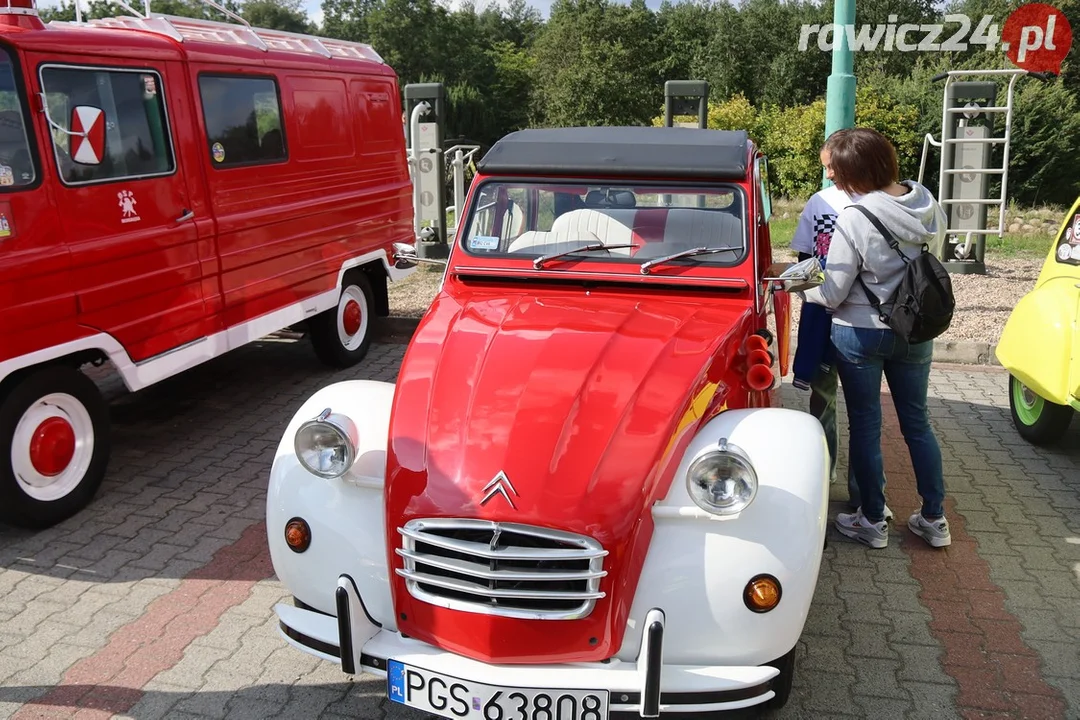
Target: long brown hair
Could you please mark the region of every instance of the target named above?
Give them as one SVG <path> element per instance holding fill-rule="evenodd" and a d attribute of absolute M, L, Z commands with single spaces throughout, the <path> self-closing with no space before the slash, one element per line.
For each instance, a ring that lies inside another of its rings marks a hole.
<path fill-rule="evenodd" d="M 824 143 L 821 151 L 829 151 L 834 183 L 841 189 L 850 193 L 863 194 L 883 189 L 898 181 L 899 170 L 895 146 L 883 135 L 872 128 L 850 128 L 835 131 Z"/>

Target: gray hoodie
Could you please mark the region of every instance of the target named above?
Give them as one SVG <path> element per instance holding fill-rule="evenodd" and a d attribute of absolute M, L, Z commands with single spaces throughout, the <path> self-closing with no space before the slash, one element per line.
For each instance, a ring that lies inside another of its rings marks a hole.
<path fill-rule="evenodd" d="M 826 261 L 824 284 L 801 293 L 805 301 L 821 305 L 834 310 L 833 323 L 865 328 L 887 328 L 871 305 L 862 286 L 855 280 L 858 275 L 881 302 L 887 301 L 898 286 L 905 270 L 905 264 L 864 214 L 853 208 L 845 208 L 839 214 Z M 869 209 L 892 234 L 907 257 L 917 256 L 925 242 L 932 253 L 939 250 L 944 239 L 947 221 L 943 210 L 926 188 L 917 182 L 908 180 L 901 183 L 911 190 L 899 198 L 881 190 L 860 197 L 857 203 Z"/>

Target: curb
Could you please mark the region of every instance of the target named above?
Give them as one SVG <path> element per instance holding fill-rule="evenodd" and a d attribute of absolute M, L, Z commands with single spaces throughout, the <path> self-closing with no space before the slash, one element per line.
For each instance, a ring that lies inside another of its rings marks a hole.
<path fill-rule="evenodd" d="M 972 341 L 950 341 L 934 340 L 933 362 L 937 363 L 971 365 L 1000 366 L 995 354 L 996 344 Z M 379 319 L 380 334 L 390 336 L 412 335 L 421 318 L 391 316 Z M 792 331 L 791 350 L 793 355 L 797 345 L 796 332 Z"/>

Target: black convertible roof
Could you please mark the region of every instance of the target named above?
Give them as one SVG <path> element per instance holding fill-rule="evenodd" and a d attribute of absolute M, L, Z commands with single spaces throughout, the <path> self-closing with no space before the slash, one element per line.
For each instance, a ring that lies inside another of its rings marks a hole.
<path fill-rule="evenodd" d="M 750 145 L 746 131 L 728 131 L 678 127 L 569 127 L 520 130 L 498 140 L 477 165 L 478 171 L 488 174 L 631 176 L 735 180 L 745 178 Z"/>

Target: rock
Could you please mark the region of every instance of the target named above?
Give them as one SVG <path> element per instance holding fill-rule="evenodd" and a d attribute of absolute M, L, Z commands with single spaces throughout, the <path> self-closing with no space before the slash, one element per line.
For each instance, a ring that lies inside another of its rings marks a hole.
<path fill-rule="evenodd" d="M 1012 233 L 1016 233 L 1021 230 L 1021 226 L 1019 222 L 1014 222 L 1008 226 L 1008 232 Z"/>
<path fill-rule="evenodd" d="M 1022 227 L 1021 230 L 1024 232 L 1030 232 L 1034 230 L 1034 226 L 1025 223 Z"/>

